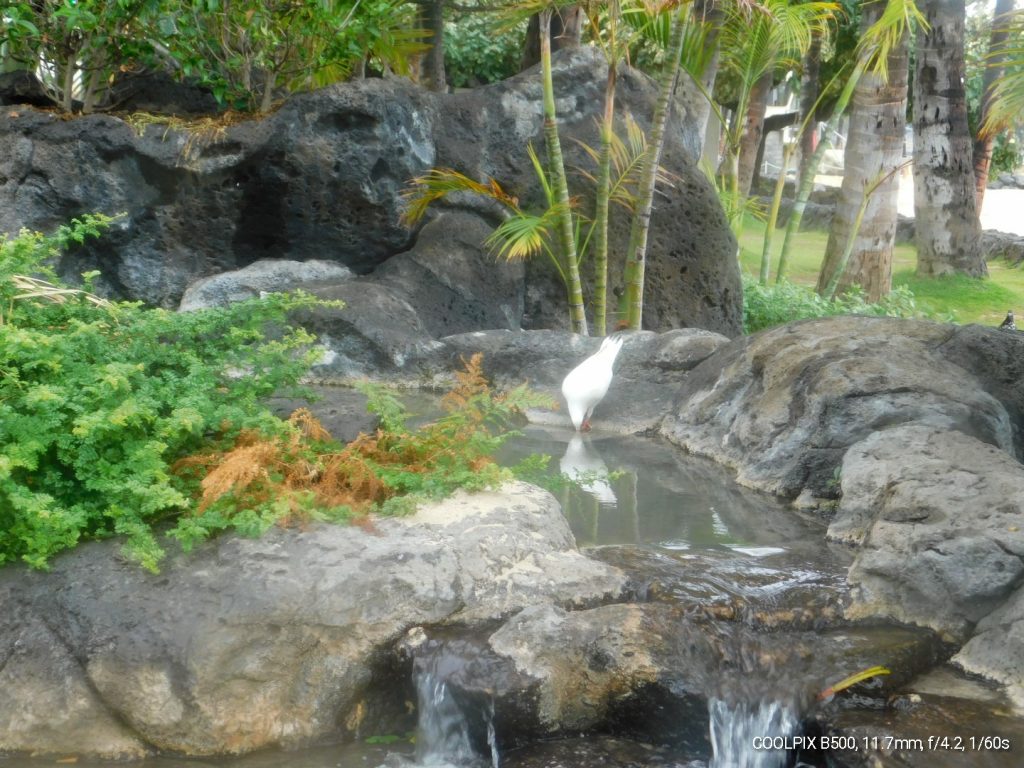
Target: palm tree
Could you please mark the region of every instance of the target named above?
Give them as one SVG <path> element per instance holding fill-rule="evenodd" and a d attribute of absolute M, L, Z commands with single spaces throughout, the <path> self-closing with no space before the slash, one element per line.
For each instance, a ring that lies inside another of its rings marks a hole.
<path fill-rule="evenodd" d="M 633 330 L 639 330 L 642 326 L 643 300 L 647 243 L 656 184 L 664 140 L 664 133 L 670 109 L 670 101 L 678 75 L 685 37 L 684 15 L 686 10 L 684 5 L 680 5 L 677 10 L 672 10 L 671 31 L 664 64 L 659 80 L 659 93 L 652 119 L 652 127 L 643 161 L 637 197 L 637 203 L 632 222 L 626 256 L 625 274 L 626 326 Z M 669 2 L 667 8 L 674 8 Z"/>
<path fill-rule="evenodd" d="M 611 184 L 611 172 L 614 137 L 614 113 L 618 63 L 625 52 L 620 33 L 620 9 L 618 0 L 607 0 L 606 36 L 602 39 L 600 7 L 596 4 L 586 7 L 587 19 L 593 30 L 595 40 L 604 40 L 602 48 L 608 64 L 604 108 L 600 129 L 600 141 L 594 223 L 595 238 L 594 253 L 594 266 L 595 274 L 593 304 L 593 316 L 596 335 L 603 336 L 607 333 L 608 233 L 608 219 Z"/>
<path fill-rule="evenodd" d="M 977 207 L 980 215 L 986 190 L 995 136 L 998 129 L 1007 127 L 1007 123 L 1002 121 L 990 126 L 990 118 L 996 94 L 995 86 L 1003 75 L 1005 60 L 1010 53 L 1012 30 L 1017 33 L 1013 40 L 1017 41 L 1021 40 L 1024 29 L 1013 29 L 1015 0 L 996 0 L 993 22 L 990 38 L 988 61 L 983 77 L 982 100 L 980 121 L 981 125 L 974 143 L 974 163 Z"/>
<path fill-rule="evenodd" d="M 855 87 L 844 159 L 844 177 L 817 286 L 819 293 L 824 292 L 839 270 L 843 272 L 837 288 L 840 292 L 857 283 L 866 291 L 871 301 L 876 301 L 891 290 L 892 257 L 897 220 L 898 175 L 893 172 L 903 160 L 908 71 L 908 43 L 911 8 L 898 8 L 905 0 L 875 0 L 862 6 L 860 55 L 875 56 L 875 66 L 864 73 Z M 877 43 L 877 31 L 886 12 L 900 24 L 899 34 L 889 38 L 883 51 Z M 838 269 L 845 256 L 849 260 L 845 271 Z"/>
<path fill-rule="evenodd" d="M 1004 74 L 996 80 L 991 89 L 992 97 L 989 104 L 989 113 L 984 125 L 985 132 L 997 131 L 1003 126 L 1020 123 L 1024 114 L 1024 8 L 1011 12 L 1003 22 L 1008 34 L 1003 42 L 990 52 L 991 58 L 1002 61 Z"/>
<path fill-rule="evenodd" d="M 539 30 L 543 94 L 544 134 L 548 163 L 547 171 L 550 176 L 555 204 L 561 209 L 558 218 L 557 237 L 564 264 L 568 293 L 569 312 L 572 330 L 582 335 L 589 335 L 583 300 L 578 258 L 576 251 L 574 227 L 566 175 L 558 130 L 552 76 L 550 28 L 554 6 L 548 5 L 541 10 L 539 16 Z"/>
<path fill-rule="evenodd" d="M 921 0 L 921 7 L 929 27 L 918 34 L 914 79 L 914 155 L 915 227 L 917 246 L 917 274 L 927 276 L 959 273 L 979 277 L 987 275 L 987 266 L 980 249 L 980 227 L 977 213 L 972 154 L 973 144 L 968 125 L 964 81 L 965 67 L 964 46 L 965 0 Z"/>
<path fill-rule="evenodd" d="M 726 21 L 721 33 L 721 55 L 720 68 L 731 73 L 738 85 L 734 119 L 726 134 L 726 154 L 721 171 L 727 182 L 730 217 L 737 232 L 742 222 L 742 213 L 752 177 L 772 78 L 779 64 L 795 67 L 799 64 L 792 58 L 801 56 L 809 49 L 816 34 L 822 34 L 839 6 L 831 2 L 797 2 L 793 0 L 764 0 L 760 4 L 734 3 L 726 10 Z"/>

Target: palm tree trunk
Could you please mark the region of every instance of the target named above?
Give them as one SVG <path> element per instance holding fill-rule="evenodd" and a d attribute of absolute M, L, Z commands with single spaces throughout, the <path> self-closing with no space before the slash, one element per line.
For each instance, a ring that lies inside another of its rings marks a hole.
<path fill-rule="evenodd" d="M 552 10 L 548 8 L 540 12 L 539 29 L 542 74 L 544 121 L 544 134 L 550 175 L 556 202 L 563 206 L 557 233 L 561 254 L 565 263 L 570 321 L 573 332 L 583 335 L 588 335 L 576 249 L 566 175 L 559 137 L 553 88 L 550 31 Z"/>
<path fill-rule="evenodd" d="M 867 72 L 860 79 L 854 91 L 844 163 L 843 181 L 817 286 L 818 293 L 823 293 L 835 276 L 849 243 L 848 264 L 838 285 L 839 293 L 854 284 L 859 284 L 874 303 L 891 290 L 892 259 L 897 219 L 898 174 L 893 173 L 903 160 L 908 71 L 908 42 L 905 34 L 899 44 L 891 50 L 887 60 L 888 81 L 876 72 Z M 869 3 L 863 8 L 860 28 L 862 37 L 880 17 L 884 9 L 884 3 Z M 891 173 L 869 197 L 864 197 L 868 188 Z M 856 222 L 859 216 L 862 220 L 858 231 Z"/>
<path fill-rule="evenodd" d="M 554 52 L 564 48 L 577 46 L 581 43 L 583 14 L 581 8 L 575 4 L 557 9 L 552 9 L 553 17 L 550 24 L 549 41 Z M 539 36 L 540 14 L 535 14 L 529 21 L 520 69 L 524 70 L 540 62 L 541 54 L 539 42 Z"/>
<path fill-rule="evenodd" d="M 737 170 L 739 192 L 742 200 L 749 196 L 755 171 L 757 155 L 763 133 L 767 104 L 773 81 L 773 69 L 769 68 L 757 81 L 751 92 L 747 108 L 743 133 L 740 139 L 739 156 Z"/>
<path fill-rule="evenodd" d="M 788 258 L 800 227 L 802 217 L 814 185 L 814 180 L 826 150 L 830 145 L 830 140 L 865 70 L 866 61 L 859 61 L 855 67 L 841 93 L 825 131 L 825 137 L 817 146 L 801 176 L 800 183 L 787 226 L 785 236 L 781 250 L 776 275 L 776 284 L 780 283 L 784 280 L 788 267 Z"/>
<path fill-rule="evenodd" d="M 614 129 L 614 113 L 617 72 L 617 53 L 615 49 L 616 40 L 612 39 L 611 44 L 605 93 L 604 113 L 602 118 L 595 210 L 595 246 L 594 263 L 595 267 L 594 300 L 594 319 L 595 333 L 603 337 L 607 331 L 607 274 L 608 252 L 608 217 L 611 171 L 611 152 Z M 619 11 L 617 0 L 610 0 L 608 7 L 610 32 L 613 36 L 617 30 Z"/>
<path fill-rule="evenodd" d="M 987 267 L 980 250 L 980 229 L 977 215 L 972 140 L 968 129 L 964 77 L 965 0 L 922 0 L 921 7 L 930 28 L 918 32 L 914 81 L 914 165 L 917 274 L 924 276 L 960 273 L 978 277 L 987 275 Z"/>
<path fill-rule="evenodd" d="M 692 12 L 694 18 L 706 26 L 705 47 L 714 50 L 699 78 L 704 93 L 713 94 L 720 59 L 718 39 L 724 16 L 719 0 L 694 0 Z M 713 119 L 717 122 L 717 117 L 712 117 L 711 103 L 705 97 L 692 104 L 692 120 L 699 130 L 705 152 L 707 155 L 707 134 L 709 121 Z M 712 166 L 717 165 L 717 150 L 716 157 L 708 159 Z"/>
<path fill-rule="evenodd" d="M 658 167 L 664 142 L 664 133 L 670 109 L 670 103 L 678 75 L 684 37 L 684 26 L 681 19 L 686 7 L 682 5 L 673 18 L 669 44 L 659 84 L 659 94 L 652 120 L 652 128 L 644 160 L 638 192 L 638 204 L 633 218 L 626 258 L 626 286 L 627 324 L 630 329 L 639 330 L 642 326 L 644 276 L 647 243 Z"/>
<path fill-rule="evenodd" d="M 801 100 L 801 115 L 806 118 L 815 109 L 819 93 L 818 83 L 820 72 L 822 41 L 822 31 L 814 29 L 811 46 L 805 56 Z M 800 175 L 801 179 L 816 147 L 817 133 L 815 120 L 812 116 L 808 123 L 808 128 L 800 135 Z"/>
<path fill-rule="evenodd" d="M 1002 73 L 1001 59 L 993 59 L 985 69 L 983 75 L 982 101 L 978 132 L 974 144 L 974 167 L 977 210 L 980 216 L 986 190 L 995 137 L 994 133 L 982 133 L 981 128 L 985 123 L 989 115 L 992 101 L 992 86 Z M 1016 0 L 996 0 L 993 23 L 990 39 L 989 52 L 999 49 L 1007 39 L 1008 31 L 1005 25 L 1008 15 L 1014 8 Z"/>
<path fill-rule="evenodd" d="M 420 76 L 419 81 L 426 89 L 444 92 L 447 88 L 444 59 L 444 26 L 443 15 L 445 0 L 419 0 L 419 24 L 424 29 L 429 30 L 432 34 L 422 41 L 430 48 L 424 53 L 421 63 Z"/>

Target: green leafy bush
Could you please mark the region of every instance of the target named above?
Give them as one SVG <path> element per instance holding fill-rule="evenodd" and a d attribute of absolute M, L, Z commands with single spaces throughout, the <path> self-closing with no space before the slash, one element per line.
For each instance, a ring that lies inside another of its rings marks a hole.
<path fill-rule="evenodd" d="M 458 23 L 445 23 L 444 40 L 446 77 L 453 87 L 471 87 L 498 82 L 515 74 L 519 71 L 527 22 L 522 22 L 511 28 L 502 28 L 502 22 L 487 14 L 469 13 L 459 19 Z"/>
<path fill-rule="evenodd" d="M 196 513 L 185 515 L 173 534 L 186 546 L 240 519 L 256 534 L 277 520 L 298 516 L 337 520 L 365 520 L 367 513 L 391 515 L 410 513 L 418 501 L 441 498 L 458 489 L 477 490 L 497 486 L 514 476 L 516 471 L 500 467 L 491 457 L 515 431 L 510 428 L 519 411 L 532 406 L 554 406 L 548 398 L 530 392 L 524 385 L 503 394 L 492 391 L 481 372 L 480 354 L 468 361 L 453 390 L 442 400 L 446 415 L 415 430 L 407 427 L 408 411 L 390 391 L 366 383 L 358 387 L 368 398 L 368 409 L 380 417 L 380 427 L 374 434 L 363 434 L 347 445 L 339 446 L 308 411 L 298 410 L 291 418 L 296 430 L 266 438 L 243 432 L 229 449 L 191 456 L 179 463 L 184 469 L 200 471 L 202 497 Z"/>
<path fill-rule="evenodd" d="M 904 286 L 894 288 L 890 294 L 877 303 L 868 302 L 863 291 L 855 287 L 829 301 L 823 298 L 813 290 L 784 281 L 780 284 L 762 285 L 752 278 L 744 278 L 744 331 L 748 334 L 796 320 L 809 318 L 853 314 L 909 318 L 922 316 L 916 305 L 913 293 Z"/>
<path fill-rule="evenodd" d="M 100 233 L 112 219 L 88 215 L 50 236 L 25 231 L 0 243 L 0 564 L 20 560 L 44 568 L 49 558 L 87 538 L 125 535 L 125 553 L 153 571 L 164 555 L 154 531 L 158 525 L 185 548 L 225 528 L 257 536 L 273 525 L 299 519 L 365 522 L 367 513 L 398 514 L 410 511 L 418 500 L 444 496 L 458 488 L 477 489 L 498 485 L 513 475 L 490 458 L 510 434 L 514 415 L 524 407 L 553 404 L 521 387 L 506 393 L 493 393 L 482 376 L 479 356 L 472 358 L 443 402 L 447 415 L 415 431 L 407 428 L 405 408 L 387 390 L 365 387 L 371 409 L 380 415 L 382 428 L 343 447 L 334 442 L 308 411 L 298 410 L 287 423 L 276 418 L 261 404 L 268 395 L 296 384 L 318 353 L 309 334 L 286 324 L 290 312 L 316 303 L 312 296 L 279 294 L 199 312 L 181 313 L 105 301 L 84 290 L 62 286 L 46 262 L 68 246 Z"/>
<path fill-rule="evenodd" d="M 312 360 L 311 335 L 286 325 L 288 312 L 313 303 L 311 297 L 278 295 L 206 311 L 180 314 L 133 304 L 105 302 L 85 292 L 60 286 L 44 261 L 66 245 L 98 233 L 111 219 L 90 215 L 48 237 L 26 232 L 0 242 L 0 551 L 0 563 L 21 559 L 39 568 L 53 555 L 87 537 L 126 534 L 126 552 L 152 569 L 163 554 L 150 526 L 191 506 L 189 485 L 170 471 L 171 463 L 213 441 L 230 441 L 243 429 L 277 433 L 287 428 L 260 404 L 261 399 L 299 379 Z M 277 328 L 273 339 L 265 335 L 267 328 Z"/>

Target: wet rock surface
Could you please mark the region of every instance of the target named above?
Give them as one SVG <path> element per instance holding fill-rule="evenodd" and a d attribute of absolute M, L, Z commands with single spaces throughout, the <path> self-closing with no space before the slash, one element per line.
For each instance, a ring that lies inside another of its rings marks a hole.
<path fill-rule="evenodd" d="M 828 537 L 855 545 L 858 550 L 848 576 L 855 597 L 850 615 L 888 615 L 899 620 L 926 625 L 961 641 L 977 623 L 1006 601 L 1016 590 L 1024 573 L 1024 533 L 1020 532 L 1024 511 L 1024 467 L 1005 451 L 959 432 L 908 424 L 875 433 L 849 448 L 842 465 L 842 497 Z M 1020 647 L 1006 648 L 1000 656 L 1019 658 Z"/>
<path fill-rule="evenodd" d="M 1020 764 L 1020 749 L 1024 742 L 1024 723 L 998 694 L 943 667 L 905 685 L 900 693 L 889 698 L 883 707 L 852 707 L 841 701 L 819 713 L 819 720 L 823 725 L 821 733 L 845 739 L 850 748 L 831 750 L 832 765 L 845 768 L 959 768 L 966 766 L 989 768 L 1011 768 Z"/>
<path fill-rule="evenodd" d="M 1024 380 L 986 375 L 985 366 L 976 364 L 978 341 L 992 348 L 984 357 L 993 366 L 1002 354 L 1024 357 L 1024 338 L 990 329 L 881 318 L 841 317 L 793 323 L 732 342 L 692 371 L 678 392 L 678 409 L 661 424 L 660 432 L 680 447 L 736 468 L 738 482 L 791 498 L 804 493 L 811 498 L 837 498 L 839 489 L 837 471 L 849 446 L 879 430 L 900 424 L 920 424 L 962 432 L 1017 456 L 1021 448 L 1020 398 L 1024 392 Z M 964 348 L 969 339 L 974 350 L 969 355 Z M 1007 374 L 1022 364 L 1014 360 Z"/>
<path fill-rule="evenodd" d="M 374 681 L 387 675 L 389 649 L 410 625 L 455 622 L 470 626 L 494 621 L 531 605 L 548 601 L 568 606 L 599 602 L 620 593 L 623 578 L 616 570 L 579 555 L 555 499 L 538 489 L 518 484 L 501 493 L 457 495 L 445 502 L 423 507 L 414 517 L 379 521 L 373 530 L 316 525 L 305 531 L 273 530 L 258 541 L 225 536 L 187 555 L 172 556 L 160 575 L 150 575 L 136 565 L 118 561 L 115 542 L 88 544 L 58 559 L 47 575 L 9 568 L 0 573 L 0 597 L 6 609 L 0 620 L 0 654 L 6 686 L 0 705 L 0 749 L 52 752 L 60 749 L 106 755 L 137 755 L 148 747 L 190 754 L 237 753 L 277 744 L 295 746 L 337 732 L 340 723 L 369 728 L 381 726 L 363 722 Z M 61 741 L 51 741 L 54 725 L 60 724 Z M 27 716 L 45 703 L 48 715 Z"/>

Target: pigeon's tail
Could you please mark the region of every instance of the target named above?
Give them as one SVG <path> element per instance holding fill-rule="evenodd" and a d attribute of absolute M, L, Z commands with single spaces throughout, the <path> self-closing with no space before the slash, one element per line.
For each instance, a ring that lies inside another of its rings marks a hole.
<path fill-rule="evenodd" d="M 621 349 L 625 339 L 624 334 L 613 334 L 608 336 L 603 340 L 598 352 L 600 354 L 606 354 L 610 356 L 613 361 L 616 358 Z"/>

